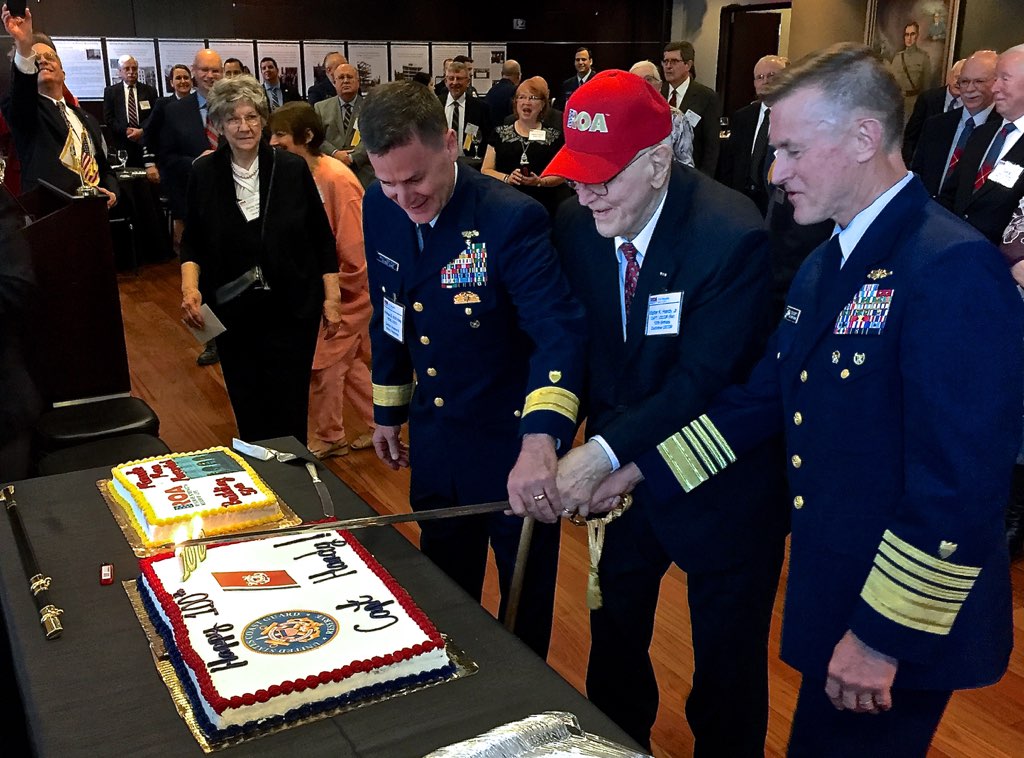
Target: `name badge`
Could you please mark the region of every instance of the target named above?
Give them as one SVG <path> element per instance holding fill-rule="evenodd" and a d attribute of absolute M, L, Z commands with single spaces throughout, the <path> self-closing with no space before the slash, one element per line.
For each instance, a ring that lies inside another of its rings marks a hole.
<path fill-rule="evenodd" d="M 391 337 L 400 343 L 404 343 L 404 320 L 405 306 L 389 299 L 385 296 L 383 299 L 383 326 L 385 334 Z"/>
<path fill-rule="evenodd" d="M 546 140 L 546 133 L 545 129 L 541 128 L 533 129 L 529 130 L 528 141 L 538 141 L 542 142 Z"/>
<path fill-rule="evenodd" d="M 693 111 L 692 109 L 688 109 L 685 113 L 684 116 L 693 128 L 696 128 L 701 120 L 701 116 Z"/>
<path fill-rule="evenodd" d="M 392 270 L 397 272 L 399 269 L 399 263 L 391 258 L 378 251 L 376 254 L 378 262 L 379 262 Z"/>
<path fill-rule="evenodd" d="M 1007 188 L 1012 188 L 1019 179 L 1024 168 L 1017 164 L 1007 161 L 1000 161 L 993 169 L 989 175 L 988 179 Z"/>
<path fill-rule="evenodd" d="M 675 292 L 653 295 L 649 296 L 645 334 L 649 336 L 666 335 L 679 335 L 682 296 L 683 292 Z"/>
<path fill-rule="evenodd" d="M 247 222 L 249 222 L 259 217 L 260 210 L 258 197 L 251 197 L 244 200 L 239 200 L 238 205 Z"/>
<path fill-rule="evenodd" d="M 143 100 L 138 102 L 138 106 L 140 110 L 149 110 L 151 107 L 149 100 Z"/>

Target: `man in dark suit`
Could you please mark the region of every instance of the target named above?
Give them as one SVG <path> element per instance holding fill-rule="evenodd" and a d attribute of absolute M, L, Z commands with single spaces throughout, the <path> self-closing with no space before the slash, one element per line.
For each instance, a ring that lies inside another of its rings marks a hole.
<path fill-rule="evenodd" d="M 187 205 L 187 188 L 192 166 L 196 158 L 214 150 L 218 144 L 218 136 L 208 122 L 207 97 L 210 89 L 224 75 L 221 57 L 214 50 L 204 48 L 197 52 L 193 62 L 192 73 L 196 89 L 193 93 L 167 104 L 159 128 L 159 144 L 154 146 L 162 184 L 168 198 L 174 222 L 174 240 L 180 240 L 183 234 Z M 197 359 L 198 365 L 209 365 L 219 361 L 215 341 L 210 341 Z"/>
<path fill-rule="evenodd" d="M 363 100 L 360 94 L 358 73 L 355 67 L 347 63 L 341 63 L 334 70 L 333 75 L 337 96 L 317 103 L 315 110 L 323 122 L 325 137 L 320 149 L 324 154 L 340 161 L 353 170 L 365 190 L 374 181 L 375 175 L 360 136 L 359 121 Z"/>
<path fill-rule="evenodd" d="M 336 95 L 333 73 L 337 66 L 348 62 L 346 57 L 341 53 L 334 51 L 326 55 L 322 63 L 323 75 L 307 91 L 307 103 L 315 106 L 318 102 L 332 98 Z"/>
<path fill-rule="evenodd" d="M 267 96 L 271 112 L 284 103 L 297 101 L 302 99 L 294 86 L 281 79 L 279 69 L 275 59 L 269 56 L 261 59 L 260 64 L 260 70 L 263 82 L 263 86 Z"/>
<path fill-rule="evenodd" d="M 441 100 L 444 105 L 446 119 L 452 129 L 456 134 L 459 154 L 482 159 L 492 127 L 488 107 L 483 100 L 468 95 L 471 67 L 467 64 L 455 60 L 447 67 L 446 78 L 447 93 Z"/>
<path fill-rule="evenodd" d="M 186 207 L 186 194 L 188 179 L 193 161 L 200 155 L 215 148 L 218 140 L 211 126 L 207 124 L 206 102 L 208 93 L 215 82 L 222 78 L 223 70 L 220 56 L 213 50 L 204 48 L 198 51 L 193 62 L 192 72 L 196 90 L 189 95 L 167 104 L 163 112 L 163 121 L 160 127 L 159 144 L 154 146 L 161 179 L 170 202 L 173 218 L 184 219 Z"/>
<path fill-rule="evenodd" d="M 379 457 L 394 469 L 411 465 L 410 500 L 414 511 L 506 499 L 514 505 L 548 499 L 558 504 L 556 451 L 568 451 L 575 433 L 583 364 L 584 328 L 582 308 L 571 296 L 550 241 L 548 215 L 540 204 L 508 186 L 458 164 L 459 146 L 435 94 L 417 83 L 403 80 L 375 87 L 364 102 L 363 138 L 379 180 L 366 193 L 363 210 L 370 290 L 375 300 L 370 329 L 373 353 L 374 446 Z M 519 518 L 497 514 L 423 523 L 420 549 L 475 598 L 480 599 L 489 541 L 495 553 L 504 610 L 521 529 Z M 534 531 L 515 632 L 544 658 L 550 635 L 558 545 L 558 525 L 538 525 Z M 399 432 L 409 422 L 409 449 L 400 442 Z"/>
<path fill-rule="evenodd" d="M 10 96 L 4 106 L 4 116 L 11 129 L 22 168 L 22 190 L 28 191 L 45 181 L 72 195 L 85 186 L 92 187 L 107 198 L 107 204 L 110 208 L 117 202 L 118 184 L 105 154 L 99 125 L 93 117 L 64 98 L 65 73 L 60 59 L 51 46 L 41 43 L 33 44 L 32 13 L 28 10 L 23 18 L 11 16 L 4 5 L 3 18 L 6 29 L 15 41 L 15 52 Z"/>
<path fill-rule="evenodd" d="M 502 66 L 501 79 L 495 83 L 484 97 L 484 101 L 490 110 L 490 120 L 493 125 L 503 124 L 506 118 L 512 115 L 513 98 L 521 79 L 521 68 L 519 63 L 512 59 L 507 59 Z"/>
<path fill-rule="evenodd" d="M 921 179 L 926 189 L 932 197 L 938 196 L 943 182 L 951 176 L 963 154 L 967 143 L 974 130 L 986 123 L 993 110 L 993 98 L 992 87 L 995 77 L 995 69 L 998 56 L 994 50 L 975 52 L 964 64 L 958 83 L 962 107 L 929 118 L 925 123 L 910 167 Z"/>
<path fill-rule="evenodd" d="M 148 84 L 138 82 L 138 63 L 133 57 L 126 55 L 118 59 L 118 70 L 122 81 L 105 89 L 103 98 L 104 122 L 110 131 L 112 148 L 125 150 L 128 156 L 127 165 L 133 167 L 140 168 L 144 165 L 143 135 L 148 121 L 158 97 L 156 89 Z"/>
<path fill-rule="evenodd" d="M 706 175 L 715 177 L 720 147 L 720 130 L 721 106 L 716 92 L 698 83 L 694 67 L 695 50 L 689 41 L 669 42 L 664 49 L 662 61 L 664 76 L 661 92 L 672 107 L 676 107 L 687 117 L 694 129 L 693 158 L 695 166 Z"/>
<path fill-rule="evenodd" d="M 792 282 L 785 316 L 746 385 L 729 388 L 680 431 L 610 476 L 595 495 L 597 512 L 613 506 L 622 494 L 643 479 L 645 494 L 700 517 L 707 506 L 678 493 L 695 492 L 728 472 L 766 439 L 785 432 L 792 503 L 792 533 L 782 638 L 782 659 L 803 674 L 788 749 L 789 756 L 924 756 L 953 690 L 991 685 L 1005 672 L 1012 644 L 1011 588 L 1002 520 L 1012 465 L 1020 447 L 1024 365 L 1024 307 L 998 253 L 985 238 L 938 207 L 901 161 L 903 92 L 867 47 L 845 43 L 809 56 L 780 75 L 767 99 L 772 108 L 771 140 L 778 150 L 774 177 L 792 197 L 798 223 L 834 220 L 837 234 L 812 254 Z"/>
<path fill-rule="evenodd" d="M 576 71 L 575 75 L 565 80 L 562 85 L 562 97 L 561 104 L 564 105 L 572 94 L 583 84 L 591 80 L 596 72 L 593 70 L 593 59 L 590 50 L 586 47 L 578 47 L 575 52 L 574 57 L 574 64 Z"/>
<path fill-rule="evenodd" d="M 955 62 L 947 73 L 946 83 L 941 86 L 926 90 L 917 97 L 913 110 L 904 129 L 903 148 L 902 155 L 907 166 L 911 163 L 925 122 L 933 116 L 961 107 L 960 95 L 957 83 L 965 60 L 961 59 Z"/>
<path fill-rule="evenodd" d="M 760 99 L 776 75 L 788 65 L 788 58 L 771 55 L 762 57 L 754 66 L 754 88 L 758 99 L 735 112 L 731 121 L 731 134 L 726 146 L 726 184 L 752 198 L 763 216 L 767 211 L 769 186 L 767 174 L 775 153 L 769 147 L 770 110 Z"/>
<path fill-rule="evenodd" d="M 994 109 L 999 118 L 991 118 L 972 134 L 952 175 L 943 186 L 938 200 L 978 229 L 995 244 L 1001 243 L 1003 232 L 1024 193 L 1024 140 L 1020 139 L 1024 130 L 1024 45 L 1009 49 L 999 56 L 993 85 Z"/>
<path fill-rule="evenodd" d="M 665 100 L 641 78 L 623 71 L 605 70 L 573 95 L 566 107 L 578 117 L 566 127 L 566 145 L 543 172 L 573 181 L 579 202 L 566 201 L 557 217 L 554 238 L 575 295 L 583 301 L 588 318 L 590 349 L 584 402 L 589 442 L 569 452 L 558 467 L 562 506 L 586 512 L 594 487 L 608 473 L 669 433 L 732 381 L 743 379 L 765 344 L 771 325 L 765 318 L 770 282 L 768 246 L 761 219 L 750 201 L 688 167 L 673 165 L 670 110 Z M 769 443 L 741 471 L 704 500 L 706 509 L 699 519 L 678 520 L 674 506 L 661 507 L 641 497 L 606 532 L 599 577 L 603 606 L 591 613 L 591 647 L 587 681 L 587 696 L 644 746 L 650 746 L 650 731 L 658 711 L 658 691 L 649 654 L 660 582 L 673 562 L 686 571 L 694 654 L 694 679 L 685 710 L 695 738 L 695 756 L 763 756 L 767 721 L 767 636 L 781 565 L 787 518 L 781 448 Z M 724 518 L 718 501 L 744 504 L 743 517 Z M 536 515 L 543 519 L 560 515 L 542 501 Z M 600 115 L 608 129 L 588 130 Z"/>

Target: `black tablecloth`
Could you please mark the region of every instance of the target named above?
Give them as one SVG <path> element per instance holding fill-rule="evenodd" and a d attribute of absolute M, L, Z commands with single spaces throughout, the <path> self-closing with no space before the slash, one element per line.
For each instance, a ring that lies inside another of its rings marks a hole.
<path fill-rule="evenodd" d="M 155 669 L 147 642 L 120 582 L 138 576 L 137 562 L 96 488 L 95 481 L 109 476 L 109 470 L 94 469 L 16 483 L 16 499 L 42 571 L 52 576 L 51 600 L 63 609 L 64 636 L 55 641 L 44 640 L 7 519 L 0 524 L 0 596 L 13 651 L 14 663 L 36 752 L 44 756 L 97 755 L 168 756 L 202 754 L 173 705 Z M 477 674 L 230 748 L 225 755 L 352 756 L 387 758 L 416 756 L 485 731 L 497 725 L 549 709 L 576 713 L 585 729 L 626 745 L 634 745 L 616 726 L 474 602 L 392 528 L 363 529 L 357 537 L 402 584 L 435 624 L 481 666 Z M 261 476 L 302 518 L 313 519 L 321 512 L 318 499 L 305 468 L 273 461 L 252 463 Z M 330 472 L 321 475 L 330 489 L 340 518 L 371 515 L 373 510 Z M 99 585 L 99 566 L 107 562 L 115 564 L 116 582 L 108 587 Z M 268 444 L 279 449 L 302 450 L 294 440 L 274 440 Z"/>

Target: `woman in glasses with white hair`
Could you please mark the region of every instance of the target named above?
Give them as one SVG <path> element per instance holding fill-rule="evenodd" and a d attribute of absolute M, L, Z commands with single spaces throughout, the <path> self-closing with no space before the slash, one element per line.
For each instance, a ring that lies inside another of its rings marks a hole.
<path fill-rule="evenodd" d="M 217 340 L 225 381 L 240 436 L 248 441 L 290 435 L 306 443 L 310 377 L 321 316 L 333 331 L 341 320 L 334 237 L 313 179 L 303 158 L 270 148 L 261 138 L 269 113 L 263 87 L 249 75 L 218 81 L 208 94 L 208 123 L 226 138 L 217 149 L 195 160 L 189 180 L 185 231 L 182 243 L 182 308 L 184 323 L 199 329 L 205 325 L 202 304 L 208 304 L 227 329 Z"/>

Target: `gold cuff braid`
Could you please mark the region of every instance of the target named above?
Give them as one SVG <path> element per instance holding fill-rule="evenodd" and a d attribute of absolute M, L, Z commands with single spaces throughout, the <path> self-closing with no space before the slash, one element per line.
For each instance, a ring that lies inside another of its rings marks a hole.
<path fill-rule="evenodd" d="M 373 404 L 380 407 L 399 407 L 406 406 L 410 403 L 414 387 L 413 383 L 402 385 L 384 385 L 372 384 L 372 396 Z"/>
<path fill-rule="evenodd" d="M 554 412 L 568 418 L 571 422 L 576 423 L 579 410 L 579 398 L 573 393 L 565 389 L 554 386 L 544 386 L 529 393 L 526 398 L 522 415 L 526 417 L 530 412 L 545 410 Z"/>

